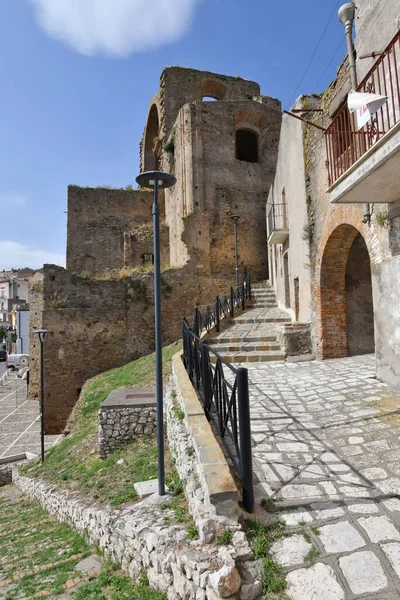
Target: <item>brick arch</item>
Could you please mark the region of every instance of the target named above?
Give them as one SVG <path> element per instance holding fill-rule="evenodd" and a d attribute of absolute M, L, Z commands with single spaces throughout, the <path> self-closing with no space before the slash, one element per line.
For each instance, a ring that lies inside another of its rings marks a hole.
<path fill-rule="evenodd" d="M 322 255 L 319 276 L 319 286 L 317 290 L 317 301 L 319 305 L 319 338 L 317 342 L 317 357 L 321 359 L 336 358 L 348 356 L 348 338 L 346 292 L 346 270 L 351 249 L 356 239 L 361 238 L 368 260 L 370 255 L 366 242 L 360 231 L 352 225 L 344 223 L 334 229 L 327 240 Z"/>

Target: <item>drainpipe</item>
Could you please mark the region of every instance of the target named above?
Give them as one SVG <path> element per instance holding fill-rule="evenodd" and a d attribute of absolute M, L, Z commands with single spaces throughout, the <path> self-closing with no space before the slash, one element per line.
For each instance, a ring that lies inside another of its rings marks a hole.
<path fill-rule="evenodd" d="M 349 61 L 350 78 L 352 91 L 356 91 L 358 85 L 357 82 L 357 77 L 355 53 L 352 36 L 352 30 L 356 7 L 352 1 L 341 6 L 338 12 L 338 17 L 340 21 L 345 27 L 345 31 Z M 370 223 L 371 217 L 370 204 L 363 204 L 363 214 L 362 223 Z"/>

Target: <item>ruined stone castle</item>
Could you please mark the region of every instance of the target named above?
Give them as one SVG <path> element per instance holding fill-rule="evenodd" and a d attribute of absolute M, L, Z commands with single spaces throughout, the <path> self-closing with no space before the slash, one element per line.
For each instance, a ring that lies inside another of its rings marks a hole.
<path fill-rule="evenodd" d="M 389 100 L 362 128 L 356 126 L 355 114 L 349 112 L 346 99 L 351 88 L 348 56 L 339 67 L 335 78 L 324 93 L 302 96 L 294 103 L 292 115 L 282 114 L 279 101 L 260 94 L 259 84 L 243 79 L 175 67 L 163 70 L 159 91 L 151 102 L 140 150 L 141 171 L 159 169 L 176 174 L 177 185 L 161 193 L 162 231 L 163 336 L 165 344 L 181 338 L 181 316 L 191 314 L 194 306 L 213 302 L 218 292 L 227 292 L 234 281 L 234 234 L 231 215 L 240 214 L 239 254 L 241 267 L 249 267 L 254 282 L 269 279 L 275 290 L 278 304 L 311 335 L 313 355 L 319 360 L 375 351 L 378 378 L 400 382 L 400 177 L 400 43 L 398 3 L 388 0 L 383 7 L 373 1 L 355 1 L 357 91 L 384 94 Z M 47 431 L 61 431 L 86 378 L 152 351 L 154 334 L 153 317 L 151 191 L 95 189 L 70 187 L 68 193 L 67 269 L 45 265 L 43 283 L 31 292 L 31 326 L 44 326 L 54 332 L 45 345 Z M 38 345 L 32 339 L 32 392 L 38 392 Z"/>
<path fill-rule="evenodd" d="M 275 175 L 281 119 L 280 101 L 261 95 L 258 83 L 238 78 L 174 67 L 163 70 L 158 93 L 150 103 L 147 122 L 140 148 L 141 170 L 161 169 L 175 174 L 178 183 L 172 188 L 161 192 L 161 219 L 163 307 L 163 339 L 166 344 L 180 338 L 182 316 L 191 315 L 194 306 L 213 302 L 217 293 L 228 291 L 235 280 L 234 235 L 231 214 L 240 213 L 240 268 L 249 267 L 254 280 L 265 280 L 268 275 L 265 214 L 268 191 Z M 121 365 L 153 350 L 154 331 L 153 316 L 153 284 L 151 271 L 152 251 L 151 191 L 80 188 L 70 185 L 68 192 L 67 269 L 45 265 L 43 284 L 33 289 L 31 304 L 32 327 L 46 327 L 54 333 L 45 343 L 46 385 L 45 394 L 47 431 L 61 431 L 85 380 L 106 369 Z M 38 347 L 37 340 L 31 339 L 32 393 L 38 393 Z"/>

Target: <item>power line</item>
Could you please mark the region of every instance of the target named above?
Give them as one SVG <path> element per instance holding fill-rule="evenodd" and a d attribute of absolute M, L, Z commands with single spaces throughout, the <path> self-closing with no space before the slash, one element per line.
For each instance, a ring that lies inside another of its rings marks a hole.
<path fill-rule="evenodd" d="M 336 11 L 337 7 L 342 0 L 337 0 L 334 8 L 327 22 L 319 40 L 303 73 L 303 74 L 294 91 L 291 98 L 286 107 L 286 109 L 289 108 L 292 102 L 295 97 L 298 90 L 305 77 L 322 41 L 328 28 L 333 17 Z"/>
<path fill-rule="evenodd" d="M 344 35 L 340 42 L 327 66 L 324 70 L 316 83 L 314 87 L 314 89 L 316 89 L 321 80 L 331 65 L 342 43 L 346 36 Z M 378 14 L 377 14 L 366 32 L 361 35 L 364 39 L 366 38 L 373 27 L 376 21 L 384 9 L 388 2 L 388 0 L 386 0 Z M 357 34 L 360 35 L 360 32 Z"/>
<path fill-rule="evenodd" d="M 345 34 L 341 39 L 330 60 L 328 64 L 322 73 L 314 86 L 315 90 L 325 74 L 331 65 L 337 54 L 342 44 L 342 43 L 345 39 Z"/>

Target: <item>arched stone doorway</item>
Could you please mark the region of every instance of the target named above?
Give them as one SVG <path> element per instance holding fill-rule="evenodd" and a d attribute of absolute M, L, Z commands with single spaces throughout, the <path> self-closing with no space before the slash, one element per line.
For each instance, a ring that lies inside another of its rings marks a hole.
<path fill-rule="evenodd" d="M 357 229 L 347 224 L 342 224 L 334 230 L 328 240 L 323 253 L 320 278 L 321 358 L 336 358 L 359 354 L 374 352 L 374 322 L 371 275 L 370 259 L 367 247 L 363 237 Z"/>

